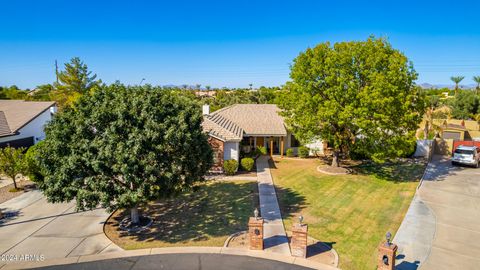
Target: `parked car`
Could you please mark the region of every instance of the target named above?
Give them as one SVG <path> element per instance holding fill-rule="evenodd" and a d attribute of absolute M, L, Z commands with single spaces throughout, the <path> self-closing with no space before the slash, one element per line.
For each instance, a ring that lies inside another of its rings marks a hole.
<path fill-rule="evenodd" d="M 474 166 L 477 168 L 480 166 L 480 149 L 475 146 L 465 146 L 461 145 L 455 149 L 452 159 L 452 165 L 456 165 L 461 164 L 465 165 Z"/>

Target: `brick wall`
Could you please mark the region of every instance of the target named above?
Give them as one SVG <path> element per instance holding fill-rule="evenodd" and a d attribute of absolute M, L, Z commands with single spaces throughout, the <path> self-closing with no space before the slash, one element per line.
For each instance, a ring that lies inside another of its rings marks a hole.
<path fill-rule="evenodd" d="M 223 171 L 223 167 L 224 147 L 224 142 L 218 139 L 213 137 L 209 137 L 208 140 L 209 143 L 212 148 L 214 157 L 214 163 L 212 167 L 213 172 L 214 171 Z"/>

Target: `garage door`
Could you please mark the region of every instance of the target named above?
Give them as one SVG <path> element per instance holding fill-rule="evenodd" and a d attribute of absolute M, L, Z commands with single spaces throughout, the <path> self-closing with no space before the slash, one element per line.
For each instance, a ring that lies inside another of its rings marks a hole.
<path fill-rule="evenodd" d="M 443 133 L 443 139 L 449 139 L 460 140 L 461 138 L 461 134 L 460 132 L 456 132 L 446 131 L 444 132 Z"/>

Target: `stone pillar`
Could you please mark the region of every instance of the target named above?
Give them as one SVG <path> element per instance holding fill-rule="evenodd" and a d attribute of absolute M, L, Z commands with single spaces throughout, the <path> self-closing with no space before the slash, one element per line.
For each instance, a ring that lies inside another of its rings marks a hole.
<path fill-rule="evenodd" d="M 300 224 L 298 223 L 293 225 L 292 230 L 291 246 L 292 256 L 306 258 L 307 256 L 307 245 L 308 229 L 308 225 L 306 224 Z"/>
<path fill-rule="evenodd" d="M 395 261 L 396 253 L 398 248 L 397 245 L 396 245 L 392 243 L 388 244 L 387 242 L 383 242 L 378 248 L 378 260 L 377 262 L 378 266 L 377 270 L 394 270 L 395 268 Z"/>
<path fill-rule="evenodd" d="M 260 218 L 250 217 L 248 225 L 249 229 L 249 246 L 251 250 L 263 250 L 264 246 L 263 245 L 263 226 L 264 222 L 263 218 Z"/>

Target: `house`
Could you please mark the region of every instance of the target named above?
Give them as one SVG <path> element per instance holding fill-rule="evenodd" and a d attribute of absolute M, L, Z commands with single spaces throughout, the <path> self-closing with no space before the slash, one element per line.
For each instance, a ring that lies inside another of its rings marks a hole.
<path fill-rule="evenodd" d="M 283 117 L 279 115 L 280 110 L 275 104 L 236 104 L 210 113 L 208 104 L 203 106 L 204 119 L 203 126 L 204 131 L 208 133 L 209 137 L 209 141 L 214 151 L 214 170 L 222 170 L 224 160 L 234 159 L 238 161 L 242 152 L 247 153 L 253 151 L 259 146 L 265 147 L 270 155 L 284 155 L 289 147 L 296 151 L 301 144 L 288 129 L 284 121 Z"/>
<path fill-rule="evenodd" d="M 480 125 L 477 121 L 469 120 L 465 120 L 449 119 L 445 120 L 441 119 L 437 119 L 433 122 L 437 121 L 437 125 L 440 126 L 442 131 L 441 136 L 443 139 L 464 140 L 480 140 Z"/>
<path fill-rule="evenodd" d="M 51 120 L 53 114 L 56 110 L 55 102 L 43 102 L 16 100 L 0 100 L 0 147 L 4 147 L 8 146 L 15 147 L 28 147 L 45 138 L 44 127 L 47 122 Z"/>

